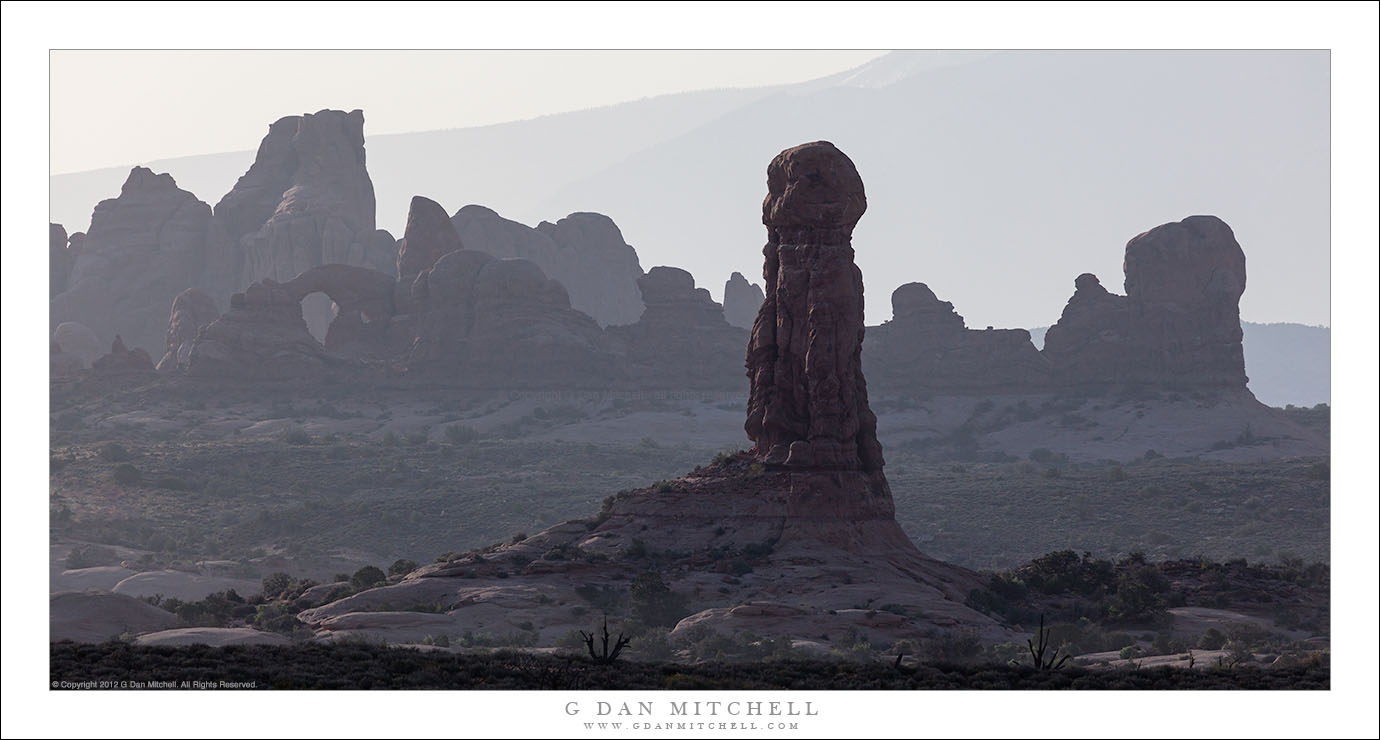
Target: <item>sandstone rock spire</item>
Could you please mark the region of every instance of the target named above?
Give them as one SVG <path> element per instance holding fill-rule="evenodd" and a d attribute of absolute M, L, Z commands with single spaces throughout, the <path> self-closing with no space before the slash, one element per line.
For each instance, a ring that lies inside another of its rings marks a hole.
<path fill-rule="evenodd" d="M 754 324 L 746 360 L 751 387 L 745 431 L 755 443 L 754 454 L 761 462 L 804 468 L 880 471 L 884 463 L 876 436 L 876 418 L 869 408 L 860 359 L 864 332 L 862 279 L 851 244 L 852 230 L 867 207 L 863 184 L 852 161 L 830 142 L 818 141 L 782 151 L 768 166 L 768 194 L 763 204 L 763 222 L 768 231 L 764 265 L 765 297 Z"/>

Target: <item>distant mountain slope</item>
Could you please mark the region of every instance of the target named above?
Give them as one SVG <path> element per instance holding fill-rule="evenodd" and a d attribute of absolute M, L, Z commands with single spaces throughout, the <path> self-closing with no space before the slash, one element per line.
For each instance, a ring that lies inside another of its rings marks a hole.
<path fill-rule="evenodd" d="M 1330 328 L 1289 323 L 1265 324 L 1242 322 L 1244 355 L 1249 388 L 1261 402 L 1271 406 L 1282 407 L 1290 404 L 1307 407 L 1330 402 Z M 1032 339 L 1037 347 L 1042 347 L 1047 326 L 1030 329 Z"/>
<path fill-rule="evenodd" d="M 1231 225 L 1247 254 L 1250 283 L 1242 302 L 1243 314 L 1272 319 L 1324 321 L 1328 280 L 1328 182 L 1328 57 L 1326 52 L 895 52 L 840 74 L 790 86 L 687 93 L 482 128 L 377 136 L 366 134 L 367 164 L 377 192 L 379 226 L 400 233 L 410 196 L 423 193 L 449 209 L 476 202 L 529 225 L 583 210 L 610 215 L 646 266 L 683 266 L 720 299 L 723 282 L 735 270 L 754 280 L 760 273 L 760 204 L 766 163 L 776 152 L 808 140 L 831 139 L 853 159 L 865 181 L 870 207 L 855 232 L 858 263 L 866 275 L 868 322 L 876 325 L 890 316 L 889 294 L 900 283 L 922 280 L 954 302 L 974 327 L 1054 322 L 1081 272 L 1096 272 L 1110 289 L 1119 290 L 1123 244 L 1141 231 L 1194 214 L 1215 214 Z M 116 193 L 128 169 L 54 176 L 52 218 L 72 232 L 86 229 L 94 202 Z M 249 151 L 149 163 L 204 200 L 215 203 L 253 158 Z M 1297 312 L 1280 297 L 1307 295 Z M 244 132 L 247 148 L 263 131 Z"/>
<path fill-rule="evenodd" d="M 1330 328 L 1286 323 L 1260 324 L 1243 322 L 1243 345 L 1249 387 L 1259 400 L 1269 405 L 1282 407 L 1288 404 L 1307 406 L 1330 402 Z"/>
<path fill-rule="evenodd" d="M 370 135 L 366 110 L 366 157 L 378 201 L 377 225 L 401 236 L 411 196 L 420 194 L 437 201 L 451 212 L 468 203 L 481 203 L 526 223 L 554 220 L 568 214 L 539 211 L 536 207 L 560 187 L 594 173 L 658 141 L 677 136 L 742 105 L 773 93 L 777 88 L 707 90 L 662 96 L 616 105 L 484 127 L 385 135 Z M 160 160 L 145 163 L 151 170 L 171 173 L 181 186 L 212 204 L 227 192 L 254 159 L 253 148 L 273 121 L 264 121 L 262 130 L 244 131 L 245 151 Z M 129 166 L 51 176 L 50 220 L 73 232 L 86 230 L 95 203 L 116 195 L 130 170 Z M 284 116 L 303 111 L 283 111 Z"/>
<path fill-rule="evenodd" d="M 955 66 L 920 71 L 879 87 L 789 88 L 750 104 L 564 188 L 540 210 L 557 213 L 595 206 L 615 218 L 646 264 L 675 263 L 716 288 L 731 271 L 759 274 L 764 166 L 776 152 L 805 141 L 829 139 L 850 155 L 867 185 L 868 210 L 854 233 L 858 263 L 866 276 L 868 323 L 879 323 L 890 314 L 888 298 L 898 284 L 921 279 L 953 301 L 974 327 L 1053 322 L 1082 272 L 1096 272 L 1110 288 L 1120 283 L 1123 244 L 1144 230 L 1194 214 L 1215 214 L 1232 226 L 1247 255 L 1250 284 L 1241 307 L 1248 314 L 1276 316 L 1280 295 L 1327 295 L 1328 262 L 1314 257 L 1329 244 L 1327 54 L 1207 52 L 1070 52 L 1003 52 Z"/>

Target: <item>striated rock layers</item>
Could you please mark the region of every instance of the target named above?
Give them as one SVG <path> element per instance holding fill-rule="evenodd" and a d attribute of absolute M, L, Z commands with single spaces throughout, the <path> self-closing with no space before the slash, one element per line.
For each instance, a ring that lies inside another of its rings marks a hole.
<path fill-rule="evenodd" d="M 766 252 L 767 298 L 756 321 L 748 358 L 753 394 L 749 429 L 756 434 L 758 449 L 723 459 L 675 481 L 610 497 L 597 517 L 567 522 L 522 540 L 424 566 L 393 585 L 372 589 L 298 614 L 324 641 L 359 636 L 399 643 L 420 642 L 431 634 L 528 631 L 539 645 L 549 645 L 573 629 L 587 629 L 598 620 L 573 606 L 595 599 L 617 605 L 633 593 L 664 592 L 664 603 L 685 602 L 685 610 L 638 615 L 651 623 L 674 626 L 673 635 L 704 631 L 817 641 L 826 644 L 852 633 L 881 644 L 960 630 L 991 642 L 1014 637 L 1005 626 L 963 604 L 969 593 L 983 583 L 977 574 L 921 555 L 897 525 L 858 360 L 863 332 L 861 277 L 853 262 L 849 236 L 864 207 L 862 184 L 849 159 L 828 143 L 817 142 L 783 152 L 771 165 L 764 220 L 770 233 Z M 663 286 L 687 309 L 711 315 L 684 273 L 657 267 L 642 287 Z M 649 299 L 645 321 L 674 306 Z M 443 603 L 439 613 L 407 612 L 416 603 Z M 450 260 L 468 259 L 464 250 L 442 257 L 435 270 Z"/>
<path fill-rule="evenodd" d="M 395 268 L 395 240 L 375 227 L 375 194 L 366 169 L 362 111 L 323 110 L 316 113 L 285 117 L 273 123 L 260 145 L 253 164 L 215 207 L 216 220 L 237 250 L 219 269 L 238 275 L 237 286 L 267 278 L 282 282 L 321 264 L 339 264 L 366 267 L 390 274 Z M 331 319 L 330 303 L 318 299 L 306 305 L 307 324 L 321 337 Z"/>
<path fill-rule="evenodd" d="M 763 290 L 758 284 L 750 283 L 740 272 L 733 272 L 730 278 L 725 285 L 723 306 L 725 318 L 730 325 L 750 331 L 764 298 Z"/>
<path fill-rule="evenodd" d="M 191 286 L 210 290 L 214 275 L 210 255 L 224 252 L 225 238 L 212 222 L 211 208 L 177 185 L 171 176 L 138 167 L 132 169 L 117 198 L 103 200 L 94 210 L 91 224 L 73 261 L 63 290 L 50 300 L 50 328 L 67 321 L 78 321 L 90 327 L 104 344 L 119 334 L 136 347 L 157 349 L 163 345 L 169 308 L 176 295 Z"/>
<path fill-rule="evenodd" d="M 883 462 L 861 367 L 861 350 L 864 333 L 862 280 L 851 245 L 852 230 L 867 207 L 862 181 L 850 160 L 828 142 L 815 142 L 781 152 L 768 168 L 768 194 L 763 204 L 763 221 L 768 230 L 764 269 L 765 299 L 755 320 L 746 360 L 750 385 L 746 430 L 759 459 L 766 463 L 880 472 Z"/>
<path fill-rule="evenodd" d="M 167 372 L 186 365 L 192 345 L 201 327 L 207 326 L 219 318 L 220 313 L 214 301 L 205 293 L 194 288 L 189 288 L 181 293 L 174 299 L 166 336 L 164 353 L 156 368 L 161 372 Z"/>
<path fill-rule="evenodd" d="M 529 260 L 567 288 L 572 308 L 592 316 L 601 326 L 632 324 L 640 317 L 643 307 L 637 281 L 643 274 L 635 249 L 625 242 L 621 232 L 609 217 L 595 213 L 574 213 L 554 223 L 543 221 L 535 228 L 503 218 L 492 210 L 478 205 L 468 205 L 456 212 L 452 221 L 466 247 L 500 258 L 517 258 Z"/>
<path fill-rule="evenodd" d="M 696 288 L 693 275 L 676 267 L 657 266 L 637 281 L 646 308 L 637 322 L 631 325 L 609 327 L 607 332 L 625 345 L 630 378 L 643 388 L 700 389 L 734 389 L 742 387 L 742 369 L 737 359 L 749 337 L 749 333 L 726 322 L 724 309 L 702 288 Z"/>
<path fill-rule="evenodd" d="M 899 287 L 892 294 L 893 319 L 868 330 L 866 359 L 867 373 L 873 387 L 881 390 L 930 393 L 1009 392 L 1039 391 L 1048 386 L 1050 375 L 1049 362 L 1032 343 L 1030 333 L 1025 329 L 970 330 L 950 302 L 941 301 L 925 283 L 909 283 Z"/>
<path fill-rule="evenodd" d="M 1050 360 L 1055 382 L 1062 385 L 1096 385 L 1121 384 L 1179 388 L 1192 387 L 1244 389 L 1246 385 L 1238 304 L 1246 283 L 1244 254 L 1229 226 L 1215 216 L 1191 216 L 1183 221 L 1161 225 L 1130 240 L 1125 247 L 1125 297 L 1108 293 L 1092 274 L 1080 275 L 1074 293 L 1058 322 L 1048 330 L 1043 354 Z"/>

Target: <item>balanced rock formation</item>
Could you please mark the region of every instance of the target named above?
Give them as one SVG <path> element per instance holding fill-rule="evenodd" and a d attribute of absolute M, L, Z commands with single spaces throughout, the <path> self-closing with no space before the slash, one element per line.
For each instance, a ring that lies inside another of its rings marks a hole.
<path fill-rule="evenodd" d="M 50 223 L 50 250 L 49 257 L 50 279 L 50 298 L 66 290 L 70 273 L 76 257 L 77 251 L 70 248 L 66 230 L 62 225 Z"/>
<path fill-rule="evenodd" d="M 503 218 L 490 209 L 475 204 L 458 210 L 451 220 L 466 247 L 501 258 L 521 258 L 535 263 L 546 275 L 566 286 L 572 307 L 591 316 L 602 326 L 631 324 L 637 320 L 643 307 L 636 281 L 643 275 L 635 249 L 625 242 L 621 232 L 609 217 L 595 213 L 573 213 L 554 224 L 544 221 L 534 228 Z"/>
<path fill-rule="evenodd" d="M 730 325 L 750 331 L 764 298 L 763 289 L 758 285 L 750 282 L 739 272 L 734 271 L 725 285 L 723 307 L 725 318 Z"/>
<path fill-rule="evenodd" d="M 238 286 L 265 278 L 284 282 L 311 268 L 328 263 L 366 267 L 387 273 L 396 269 L 393 237 L 375 229 L 375 193 L 366 169 L 362 111 L 322 110 L 315 114 L 284 117 L 271 125 L 257 152 L 253 165 L 215 207 L 216 220 L 237 250 L 219 269 L 239 274 Z M 318 336 L 323 336 L 331 319 L 330 303 L 318 298 L 305 307 L 309 325 Z"/>
<path fill-rule="evenodd" d="M 863 335 L 861 282 L 848 237 L 864 206 L 862 183 L 849 159 L 828 143 L 819 142 L 783 152 L 769 169 L 767 297 L 756 322 L 749 354 L 753 396 L 749 428 L 757 432 L 757 450 L 727 457 L 676 480 L 610 497 L 597 517 L 563 523 L 528 538 L 423 566 L 395 584 L 372 589 L 300 613 L 297 618 L 315 628 L 321 641 L 359 636 L 399 643 L 421 642 L 429 635 L 527 630 L 539 645 L 551 644 L 573 629 L 588 629 L 594 621 L 581 606 L 596 598 L 616 605 L 639 587 L 687 607 L 638 616 L 680 634 L 693 630 L 828 641 L 853 633 L 882 644 L 959 630 L 992 642 L 1013 638 L 1007 627 L 963 604 L 982 581 L 975 573 L 928 558 L 915 549 L 896 522 L 858 360 Z M 643 284 L 663 287 L 687 307 L 708 314 L 686 274 L 658 267 Z M 432 272 L 459 260 L 458 268 L 486 270 L 489 263 L 462 250 L 441 258 Z M 408 612 L 409 604 L 444 603 L 441 613 Z"/>
<path fill-rule="evenodd" d="M 1059 322 L 1049 329 L 1043 354 L 1050 359 L 1056 382 L 1065 385 L 1135 384 L 1171 388 L 1187 387 L 1244 389 L 1246 385 L 1239 306 L 1246 279 L 1244 253 L 1227 224 L 1213 216 L 1193 216 L 1178 222 L 1161 225 L 1130 240 L 1125 248 L 1125 297 L 1109 294 L 1092 275 L 1081 275 Z"/>
<path fill-rule="evenodd" d="M 855 264 L 850 234 L 867 207 L 863 184 L 851 161 L 829 142 L 814 142 L 783 151 L 768 167 L 768 194 L 763 204 L 763 222 L 768 228 L 764 273 L 765 298 L 754 324 L 746 362 L 751 383 L 746 428 L 758 458 L 765 463 L 847 470 L 881 471 L 883 462 L 861 367 L 861 350 L 864 333 L 862 276 Z"/>
<path fill-rule="evenodd" d="M 170 371 L 185 365 L 188 361 L 192 344 L 201 328 L 210 324 L 220 317 L 220 313 L 214 301 L 206 293 L 194 288 L 190 288 L 177 295 L 173 302 L 171 314 L 169 318 L 164 353 L 156 367 L 161 372 Z"/>
<path fill-rule="evenodd" d="M 728 325 L 723 308 L 702 288 L 696 288 L 693 275 L 676 267 L 657 266 L 637 281 L 646 307 L 637 323 L 610 327 L 607 331 L 625 344 L 630 377 L 644 388 L 701 389 L 733 389 L 742 387 L 742 367 L 736 359 L 750 336 L 742 329 Z"/>
<path fill-rule="evenodd" d="M 107 376 L 116 376 L 132 374 L 145 374 L 153 372 L 155 368 L 152 360 L 149 354 L 141 348 L 127 349 L 121 337 L 117 335 L 113 342 L 109 353 L 93 361 L 91 370 L 98 375 Z"/>
<path fill-rule="evenodd" d="M 1034 345 L 1029 332 L 1023 329 L 970 330 L 950 302 L 941 301 L 925 283 L 910 283 L 898 287 L 892 294 L 893 319 L 868 330 L 866 368 L 873 387 L 887 391 L 917 393 L 1027 392 L 1043 390 L 1049 383 L 1049 362 Z"/>
<path fill-rule="evenodd" d="M 135 166 L 117 198 L 102 201 L 93 212 L 91 225 L 73 262 L 65 290 L 53 297 L 50 304 L 50 327 L 68 321 L 78 321 L 89 326 L 104 343 L 118 335 L 126 337 L 133 346 L 159 348 L 163 343 L 169 307 L 177 294 L 189 287 L 204 287 L 211 293 L 208 255 L 225 251 L 224 238 L 212 222 L 210 207 L 185 190 L 179 189 L 171 176 Z"/>

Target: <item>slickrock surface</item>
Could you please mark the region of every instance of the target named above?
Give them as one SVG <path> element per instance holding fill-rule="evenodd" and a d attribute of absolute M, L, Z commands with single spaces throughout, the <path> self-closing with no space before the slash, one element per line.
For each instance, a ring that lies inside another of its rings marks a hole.
<path fill-rule="evenodd" d="M 70 640 L 77 642 L 98 643 L 117 638 L 124 634 L 134 635 L 174 628 L 178 618 L 170 612 L 130 596 L 108 592 L 91 591 L 54 593 L 50 595 L 49 612 L 49 638 L 51 642 Z"/>

